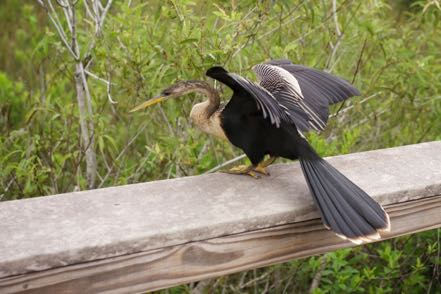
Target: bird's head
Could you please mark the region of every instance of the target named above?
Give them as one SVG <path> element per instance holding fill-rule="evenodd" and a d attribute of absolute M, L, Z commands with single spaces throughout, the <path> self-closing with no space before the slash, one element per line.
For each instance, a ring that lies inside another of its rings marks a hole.
<path fill-rule="evenodd" d="M 130 112 L 134 112 L 148 107 L 172 98 L 180 97 L 186 94 L 197 91 L 198 92 L 204 92 L 209 91 L 211 87 L 206 82 L 202 81 L 192 80 L 186 81 L 180 81 L 168 87 L 161 91 L 159 95 L 145 102 L 130 110 Z"/>

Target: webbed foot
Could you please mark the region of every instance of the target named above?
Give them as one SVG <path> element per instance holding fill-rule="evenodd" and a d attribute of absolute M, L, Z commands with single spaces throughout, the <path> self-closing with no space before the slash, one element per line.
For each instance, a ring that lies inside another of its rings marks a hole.
<path fill-rule="evenodd" d="M 252 165 L 246 166 L 248 165 L 239 165 L 227 170 L 220 171 L 222 172 L 231 174 L 244 175 L 248 175 L 256 179 L 259 179 L 260 177 L 256 172 L 255 167 Z"/>
<path fill-rule="evenodd" d="M 265 169 L 274 162 L 277 158 L 277 157 L 270 156 L 267 160 L 261 161 L 254 169 L 254 171 L 259 172 L 257 173 L 263 174 L 267 176 L 270 176 L 270 173 Z"/>

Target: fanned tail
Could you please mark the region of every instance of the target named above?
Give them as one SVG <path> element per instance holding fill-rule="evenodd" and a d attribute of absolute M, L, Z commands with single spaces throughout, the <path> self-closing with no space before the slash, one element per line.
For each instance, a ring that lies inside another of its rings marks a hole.
<path fill-rule="evenodd" d="M 383 207 L 374 200 L 365 192 L 322 158 L 314 153 L 300 159 L 301 166 L 314 200 L 319 209 L 323 221 L 325 226 L 333 231 L 339 236 L 358 244 L 375 240 L 380 238 L 379 232 L 390 230 L 390 222 L 388 214 L 384 211 Z"/>

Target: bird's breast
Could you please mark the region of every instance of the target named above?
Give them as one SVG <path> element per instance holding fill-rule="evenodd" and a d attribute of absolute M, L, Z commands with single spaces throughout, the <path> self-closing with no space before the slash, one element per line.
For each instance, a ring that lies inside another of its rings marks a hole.
<path fill-rule="evenodd" d="M 220 117 L 220 112 L 215 112 L 214 114 L 207 118 L 205 113 L 202 111 L 199 112 L 197 108 L 193 108 L 192 112 L 190 114 L 192 121 L 197 128 L 206 133 L 217 137 L 223 139 L 228 140 L 222 127 Z"/>

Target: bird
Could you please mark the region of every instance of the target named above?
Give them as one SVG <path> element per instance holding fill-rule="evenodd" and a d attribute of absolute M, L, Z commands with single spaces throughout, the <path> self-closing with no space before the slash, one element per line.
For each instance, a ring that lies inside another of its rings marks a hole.
<path fill-rule="evenodd" d="M 235 174 L 245 174 L 257 178 L 259 174 L 268 175 L 266 167 L 279 157 L 299 161 L 308 187 L 325 227 L 340 237 L 356 244 L 378 240 L 382 233 L 390 230 L 390 219 L 384 208 L 359 187 L 320 156 L 307 141 L 305 134 L 310 131 L 324 131 L 329 115 L 329 105 L 343 101 L 351 97 L 361 95 L 358 89 L 346 80 L 324 71 L 293 63 L 287 59 L 280 59 L 257 64 L 252 67 L 259 81 L 255 82 L 238 74 L 229 72 L 221 66 L 213 66 L 207 70 L 206 75 L 232 89 L 232 96 L 227 103 L 221 104 L 220 94 L 209 83 L 199 80 L 180 81 L 166 88 L 157 96 L 133 108 L 131 112 L 137 111 L 171 98 L 180 97 L 194 92 L 207 96 L 207 100 L 194 105 L 190 113 L 190 118 L 195 126 L 206 133 L 228 141 L 235 146 L 243 150 L 252 165 L 234 167 L 227 172 Z"/>

